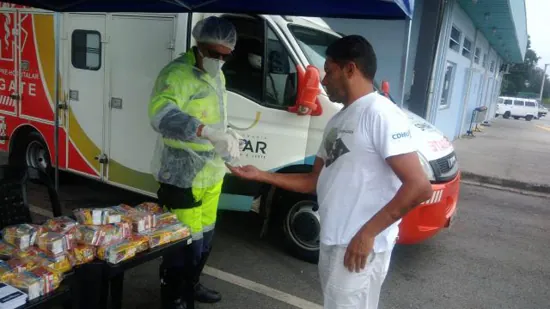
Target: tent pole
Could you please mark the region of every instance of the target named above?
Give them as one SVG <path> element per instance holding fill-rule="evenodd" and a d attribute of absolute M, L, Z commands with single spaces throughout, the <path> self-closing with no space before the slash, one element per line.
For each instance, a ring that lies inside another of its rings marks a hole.
<path fill-rule="evenodd" d="M 54 82 L 55 96 L 55 102 L 54 106 L 55 110 L 55 123 L 54 138 L 55 160 L 55 190 L 58 191 L 59 187 L 59 120 L 60 98 L 59 71 L 60 63 L 60 36 L 61 32 L 60 25 L 60 13 L 55 11 L 54 16 L 54 23 L 55 31 L 54 29 L 55 58 L 55 78 Z"/>
<path fill-rule="evenodd" d="M 411 18 L 407 18 L 406 25 L 406 35 L 405 50 L 403 59 L 402 64 L 402 68 L 401 93 L 401 97 L 398 106 L 403 107 L 405 103 L 405 94 L 407 82 L 407 75 L 409 63 L 409 58 L 411 38 L 412 26 L 412 22 L 413 22 Z"/>

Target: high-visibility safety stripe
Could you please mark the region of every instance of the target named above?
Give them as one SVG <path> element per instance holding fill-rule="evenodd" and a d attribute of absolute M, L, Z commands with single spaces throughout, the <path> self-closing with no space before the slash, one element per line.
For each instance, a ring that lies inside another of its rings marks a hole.
<path fill-rule="evenodd" d="M 436 190 L 438 191 L 434 191 L 432 197 L 428 200 L 422 203 L 420 204 L 422 205 L 435 204 L 440 203 L 443 195 L 443 190 Z"/>
<path fill-rule="evenodd" d="M 180 149 L 189 149 L 195 151 L 211 151 L 215 148 L 214 147 L 211 143 L 198 144 L 200 143 L 182 142 L 177 140 L 164 138 L 163 140 L 164 140 L 165 145 L 173 148 Z"/>

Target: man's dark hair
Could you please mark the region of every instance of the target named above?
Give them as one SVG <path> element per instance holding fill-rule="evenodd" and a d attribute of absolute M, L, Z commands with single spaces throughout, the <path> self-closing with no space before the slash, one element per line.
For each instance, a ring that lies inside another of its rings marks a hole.
<path fill-rule="evenodd" d="M 326 56 L 330 57 L 333 61 L 342 66 L 350 62 L 354 62 L 363 75 L 368 79 L 373 81 L 377 70 L 377 59 L 372 45 L 363 37 L 359 35 L 348 35 L 350 36 L 345 36 L 337 40 L 330 44 L 326 51 Z"/>

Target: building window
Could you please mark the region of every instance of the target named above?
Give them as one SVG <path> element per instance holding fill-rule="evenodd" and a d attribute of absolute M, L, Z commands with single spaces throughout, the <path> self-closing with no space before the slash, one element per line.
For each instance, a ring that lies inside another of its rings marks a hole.
<path fill-rule="evenodd" d="M 470 59 L 471 59 L 472 41 L 469 39 L 465 37 L 464 39 L 462 51 L 462 55 L 467 58 Z"/>
<path fill-rule="evenodd" d="M 448 107 L 450 104 L 452 86 L 453 86 L 454 75 L 456 70 L 456 64 L 455 64 L 451 62 L 447 61 L 445 73 L 443 83 L 443 87 L 441 96 L 440 107 Z"/>
<path fill-rule="evenodd" d="M 488 54 L 486 53 L 483 54 L 482 62 L 482 66 L 483 68 L 487 68 L 487 60 Z"/>
<path fill-rule="evenodd" d="M 477 47 L 475 48 L 474 61 L 477 64 L 479 64 L 481 52 L 481 48 Z"/>
<path fill-rule="evenodd" d="M 457 51 L 455 52 L 459 52 L 460 48 L 461 37 L 462 35 L 460 31 L 461 30 L 459 30 L 453 26 L 451 32 L 449 46 L 450 49 Z"/>
<path fill-rule="evenodd" d="M 101 67 L 102 48 L 101 43 L 101 35 L 98 31 L 80 30 L 75 30 L 72 34 L 72 39 L 71 56 L 72 64 L 75 68 L 87 70 L 99 70 Z"/>
<path fill-rule="evenodd" d="M 494 72 L 495 66 L 495 62 L 496 61 L 492 60 L 490 66 L 490 72 Z"/>

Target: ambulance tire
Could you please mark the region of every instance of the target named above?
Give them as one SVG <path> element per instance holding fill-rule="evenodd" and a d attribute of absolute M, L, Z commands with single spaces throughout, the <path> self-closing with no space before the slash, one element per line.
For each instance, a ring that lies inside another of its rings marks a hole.
<path fill-rule="evenodd" d="M 15 141 L 15 144 L 12 151 L 10 151 L 9 164 L 36 168 L 44 172 L 49 176 L 53 176 L 53 170 L 51 158 L 46 144 L 39 132 L 31 131 L 28 133 L 23 135 Z"/>
<path fill-rule="evenodd" d="M 280 235 L 284 240 L 284 246 L 288 253 L 301 260 L 314 264 L 318 263 L 319 255 L 319 247 L 320 225 L 318 214 L 316 210 L 317 204 L 317 200 L 315 196 L 301 194 L 285 191 L 278 190 L 278 194 L 274 198 L 273 207 L 275 211 L 274 224 L 277 234 L 277 239 Z"/>

